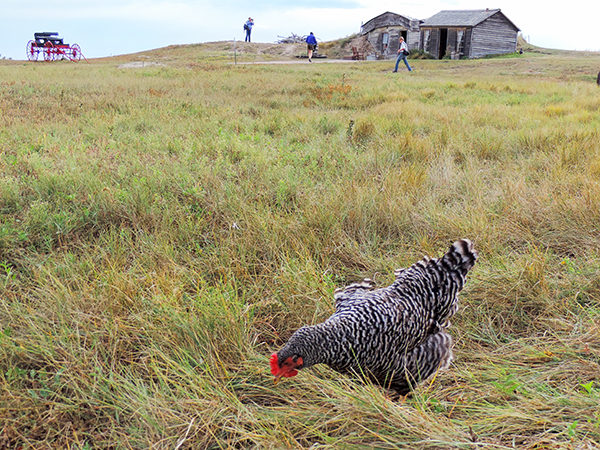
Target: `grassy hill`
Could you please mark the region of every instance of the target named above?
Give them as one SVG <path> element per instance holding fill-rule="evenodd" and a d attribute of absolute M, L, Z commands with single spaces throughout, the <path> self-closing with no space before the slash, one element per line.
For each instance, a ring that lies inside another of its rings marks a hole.
<path fill-rule="evenodd" d="M 452 448 L 592 449 L 600 447 L 600 91 L 595 82 L 600 65 L 599 53 L 539 51 L 475 61 L 414 61 L 415 73 L 392 73 L 391 61 L 336 64 L 234 64 L 233 42 L 167 47 L 138 54 L 73 63 L 0 63 L 0 448 L 144 449 L 307 448 L 447 449 Z M 481 256 L 461 296 L 461 308 L 452 322 L 456 362 L 401 403 L 389 401 L 385 391 L 318 366 L 274 386 L 267 360 L 299 326 L 324 321 L 333 311 L 332 293 L 337 288 L 372 275 L 380 286 L 391 282 L 395 268 L 408 266 L 424 255 L 437 256 L 459 237 L 471 238 Z M 304 47 L 237 43 L 238 63 L 290 59 Z"/>

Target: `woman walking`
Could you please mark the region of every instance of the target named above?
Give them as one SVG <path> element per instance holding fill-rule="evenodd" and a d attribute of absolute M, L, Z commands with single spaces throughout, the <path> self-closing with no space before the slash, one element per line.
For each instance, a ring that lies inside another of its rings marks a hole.
<path fill-rule="evenodd" d="M 409 64 L 407 60 L 407 57 L 409 53 L 408 47 L 405 41 L 404 40 L 403 36 L 400 36 L 399 40 L 399 44 L 398 55 L 395 65 L 394 73 L 398 72 L 399 61 L 403 60 L 409 72 L 413 70 L 412 69 Z"/>

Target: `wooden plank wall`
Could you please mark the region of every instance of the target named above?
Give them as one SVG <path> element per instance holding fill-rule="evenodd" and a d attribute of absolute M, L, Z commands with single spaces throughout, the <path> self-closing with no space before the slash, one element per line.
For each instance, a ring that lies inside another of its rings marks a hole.
<path fill-rule="evenodd" d="M 373 46 L 378 56 L 382 56 L 385 58 L 394 58 L 398 48 L 398 42 L 399 36 L 402 31 L 405 31 L 403 27 L 388 27 L 379 28 L 372 31 L 367 34 L 367 39 Z M 385 53 L 382 48 L 383 36 L 384 32 L 389 34 L 388 47 Z"/>
<path fill-rule="evenodd" d="M 376 29 L 367 34 L 367 38 L 376 50 L 377 54 L 382 54 L 382 46 L 383 34 L 387 32 L 389 35 L 389 40 L 386 58 L 396 58 L 399 45 L 399 36 L 404 32 L 406 32 L 406 39 L 409 49 L 418 49 L 420 39 L 419 32 L 417 31 L 406 30 L 406 28 L 398 26 L 393 27 L 389 26 Z"/>
<path fill-rule="evenodd" d="M 452 52 L 456 52 L 457 50 L 457 28 L 450 28 L 448 29 L 447 38 L 447 44 L 446 48 L 444 52 L 446 56 L 450 56 Z"/>
<path fill-rule="evenodd" d="M 469 57 L 474 58 L 480 57 L 491 54 L 495 54 L 515 52 L 517 45 L 517 32 L 513 26 L 507 22 L 503 16 L 496 14 L 473 28 L 471 43 L 471 49 Z"/>
<path fill-rule="evenodd" d="M 399 35 L 403 34 L 410 49 L 418 49 L 420 44 L 420 33 L 419 26 L 421 21 L 414 19 L 409 19 L 403 16 L 389 12 L 370 20 L 364 25 L 362 32 L 367 35 L 368 41 L 372 44 L 375 49 L 377 56 L 387 58 L 396 58 L 397 55 Z M 383 33 L 389 33 L 389 41 L 387 51 L 383 53 L 382 43 Z"/>
<path fill-rule="evenodd" d="M 437 58 L 439 51 L 439 47 L 440 43 L 439 40 L 440 34 L 438 28 L 421 28 L 421 41 L 419 49 L 423 51 L 427 52 Z M 429 33 L 426 32 L 429 31 Z"/>
<path fill-rule="evenodd" d="M 430 48 L 430 41 L 431 29 L 427 28 L 421 30 L 421 36 L 419 50 L 426 52 L 429 52 Z"/>
<path fill-rule="evenodd" d="M 462 57 L 470 58 L 471 57 L 472 39 L 472 35 L 473 29 L 469 27 L 470 28 L 467 28 L 465 32 L 464 43 L 464 47 L 461 56 Z"/>
<path fill-rule="evenodd" d="M 410 51 L 419 49 L 420 39 L 420 32 L 417 28 L 417 31 L 414 31 L 408 30 L 406 40 Z"/>

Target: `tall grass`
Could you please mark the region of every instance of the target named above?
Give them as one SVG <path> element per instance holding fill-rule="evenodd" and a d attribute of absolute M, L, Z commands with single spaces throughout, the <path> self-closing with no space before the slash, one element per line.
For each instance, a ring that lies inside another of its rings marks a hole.
<path fill-rule="evenodd" d="M 125 70 L 109 59 L 77 64 L 2 64 L 0 74 L 0 448 L 596 448 L 600 446 L 600 238 L 600 97 L 591 68 L 598 65 L 598 55 L 572 54 L 557 61 L 543 56 L 479 61 L 418 61 L 415 74 L 389 74 L 390 63 L 287 65 L 232 65 L 220 58 L 204 58 L 199 47 L 175 47 L 146 56 L 166 65 Z M 482 255 L 462 295 L 462 307 L 451 329 L 456 341 L 456 363 L 401 404 L 389 401 L 385 392 L 317 366 L 275 387 L 266 360 L 299 326 L 324 320 L 331 314 L 333 289 L 370 275 L 381 285 L 391 281 L 394 268 L 410 265 L 425 254 L 438 256 L 454 239 L 470 237 Z"/>

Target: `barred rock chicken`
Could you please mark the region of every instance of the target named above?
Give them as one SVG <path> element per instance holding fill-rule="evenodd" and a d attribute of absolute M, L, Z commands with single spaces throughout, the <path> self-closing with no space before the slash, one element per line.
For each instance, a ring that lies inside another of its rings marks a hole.
<path fill-rule="evenodd" d="M 397 270 L 395 281 L 390 286 L 374 290 L 371 280 L 367 279 L 336 291 L 334 295 L 336 312 L 323 323 L 298 329 L 280 351 L 270 357 L 271 370 L 277 384 L 281 377 L 292 377 L 298 374 L 298 370 L 322 363 L 341 373 L 353 374 L 363 379 L 368 379 L 401 395 L 407 395 L 417 383 L 434 375 L 439 368 L 444 369 L 453 361 L 452 338 L 445 330 L 449 325 L 449 320 L 458 310 L 458 295 L 465 283 L 467 273 L 474 265 L 478 255 L 469 240 L 463 239 L 454 243 L 442 258 L 424 259 L 414 264 L 410 268 Z"/>

